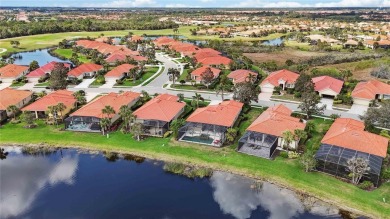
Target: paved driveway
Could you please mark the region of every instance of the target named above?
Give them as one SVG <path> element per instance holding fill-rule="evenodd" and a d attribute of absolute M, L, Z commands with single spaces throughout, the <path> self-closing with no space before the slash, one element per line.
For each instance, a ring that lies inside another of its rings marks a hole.
<path fill-rule="evenodd" d="M 265 101 L 269 101 L 272 95 L 272 93 L 267 93 L 264 92 L 260 93 L 258 97 L 259 99 L 260 100 Z"/>
<path fill-rule="evenodd" d="M 33 89 L 35 84 L 37 83 L 34 82 L 31 82 L 27 83 L 24 85 L 18 88 L 20 90 L 32 90 Z"/>
<path fill-rule="evenodd" d="M 177 68 L 177 64 L 164 56 L 157 54 L 156 57 L 156 59 L 164 64 L 165 68 L 163 72 L 161 74 L 148 84 L 148 86 L 158 87 L 162 87 L 165 83 L 169 82 L 169 77 L 167 74 L 169 68 Z"/>
<path fill-rule="evenodd" d="M 106 83 L 99 87 L 100 88 L 111 88 L 115 85 L 116 81 L 114 80 L 107 80 Z"/>
<path fill-rule="evenodd" d="M 91 83 L 96 79 L 92 78 L 90 79 L 83 79 L 83 81 L 78 85 L 74 87 L 76 88 L 88 88 Z"/>
<path fill-rule="evenodd" d="M 368 107 L 368 106 L 361 105 L 357 104 L 353 104 L 351 108 L 351 109 L 347 112 L 353 114 L 362 115 L 367 111 Z"/>
<path fill-rule="evenodd" d="M 328 110 L 332 110 L 333 108 L 333 99 L 329 98 L 321 98 L 320 106 L 326 105 L 326 109 Z"/>
<path fill-rule="evenodd" d="M 86 92 L 85 97 L 88 103 L 90 101 L 98 95 L 101 93 L 95 92 Z"/>
<path fill-rule="evenodd" d="M 0 83 L 0 89 L 3 89 L 8 87 L 13 83 L 8 82 L 10 83 L 4 82 L 2 83 Z"/>

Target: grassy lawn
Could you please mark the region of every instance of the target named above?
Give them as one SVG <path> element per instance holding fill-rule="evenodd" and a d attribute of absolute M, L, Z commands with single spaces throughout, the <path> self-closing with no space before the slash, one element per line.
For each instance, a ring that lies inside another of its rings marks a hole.
<path fill-rule="evenodd" d="M 308 51 L 310 50 L 311 46 L 309 43 L 301 43 L 296 41 L 290 40 L 286 41 L 285 42 L 285 46 L 290 47 L 296 48 L 301 50 Z"/>
<path fill-rule="evenodd" d="M 135 81 L 130 78 L 125 79 L 123 82 L 123 84 L 116 84 L 113 86 L 135 86 L 139 85 L 152 76 L 157 72 L 159 68 L 157 67 L 147 67 L 145 71 L 140 78 Z"/>
<path fill-rule="evenodd" d="M 185 80 L 186 81 L 188 73 L 188 70 L 190 69 L 185 69 L 187 68 L 183 69 L 183 72 L 180 76 L 178 81 Z"/>
<path fill-rule="evenodd" d="M 72 57 L 72 53 L 73 53 L 72 49 L 58 49 L 54 50 L 55 53 L 61 56 L 63 56 L 67 58 L 68 59 L 70 59 Z M 78 60 L 83 63 L 88 63 L 92 61 L 86 57 L 86 56 L 79 53 L 78 56 L 79 56 Z"/>
<path fill-rule="evenodd" d="M 99 134 L 61 131 L 52 126 L 46 126 L 39 122 L 39 126 L 35 129 L 24 129 L 22 124 L 6 124 L 1 127 L 0 138 L 0 143 L 5 145 L 10 143 L 23 144 L 37 144 L 44 143 L 57 146 L 74 146 L 96 150 L 106 150 L 130 153 L 151 158 L 169 161 L 184 162 L 190 164 L 200 165 L 213 168 L 232 172 L 263 179 L 280 184 L 294 189 L 300 192 L 308 193 L 327 201 L 333 202 L 337 207 L 344 208 L 352 208 L 375 218 L 387 218 L 390 214 L 390 183 L 383 184 L 380 188 L 370 192 L 361 190 L 355 186 L 341 181 L 333 177 L 317 172 L 305 173 L 299 165 L 297 160 L 290 160 L 279 157 L 272 161 L 251 156 L 235 152 L 231 147 L 217 148 L 213 148 L 206 146 L 187 144 L 183 144 L 167 138 L 148 138 L 140 143 L 136 141 L 129 135 L 122 134 L 120 131 L 111 133 L 109 139 Z M 316 124 L 323 124 L 319 120 Z M 382 201 L 385 197 L 386 203 Z"/>
<path fill-rule="evenodd" d="M 311 137 L 307 140 L 305 145 L 307 150 L 311 150 L 313 149 L 317 150 L 320 144 L 321 140 L 333 122 L 333 120 L 327 119 L 316 118 L 316 119 L 311 120 L 315 125 L 315 129 L 313 132 Z"/>
<path fill-rule="evenodd" d="M 103 85 L 105 83 L 99 83 L 96 79 L 88 86 L 91 87 L 98 87 Z"/>
<path fill-rule="evenodd" d="M 163 73 L 161 72 L 164 72 L 165 67 L 162 67 L 160 72 L 156 75 L 150 78 L 150 80 L 142 85 L 142 86 L 146 86 L 147 85 L 160 75 Z"/>
<path fill-rule="evenodd" d="M 271 98 L 274 99 L 284 100 L 291 101 L 301 102 L 301 99 L 299 98 L 294 97 L 294 95 L 292 94 L 285 94 L 281 95 L 272 95 Z"/>
<path fill-rule="evenodd" d="M 22 81 L 23 82 L 16 82 L 11 84 L 10 87 L 20 87 L 26 84 L 26 83 Z"/>
<path fill-rule="evenodd" d="M 47 87 L 49 84 L 50 83 L 46 81 L 46 82 L 35 84 L 34 87 Z"/>
<path fill-rule="evenodd" d="M 171 87 L 172 88 L 176 89 L 189 90 L 201 91 L 205 91 L 214 92 L 214 89 L 209 89 L 205 88 L 203 89 L 199 89 L 195 86 L 189 85 L 183 84 L 185 85 L 179 84 L 176 82 L 176 84 L 172 84 Z"/>

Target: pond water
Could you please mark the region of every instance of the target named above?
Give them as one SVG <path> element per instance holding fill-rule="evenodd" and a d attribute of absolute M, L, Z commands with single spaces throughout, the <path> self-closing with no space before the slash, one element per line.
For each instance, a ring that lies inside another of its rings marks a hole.
<path fill-rule="evenodd" d="M 41 49 L 43 50 L 38 50 L 30 52 L 21 52 L 14 55 L 12 56 L 16 59 L 15 60 L 14 64 L 23 65 L 29 65 L 32 61 L 36 60 L 38 62 L 40 66 L 42 66 L 52 61 L 60 62 L 64 62 L 64 61 L 60 59 L 49 54 L 47 49 Z M 19 57 L 20 55 L 20 59 Z"/>
<path fill-rule="evenodd" d="M 284 42 L 284 38 L 274 38 L 276 39 L 266 40 L 262 42 L 263 45 L 276 46 L 280 45 Z"/>
<path fill-rule="evenodd" d="M 317 204 L 310 207 L 302 203 L 296 194 L 289 190 L 280 188 L 270 183 L 260 183 L 248 178 L 222 172 L 214 172 L 211 178 L 203 179 L 191 179 L 181 176 L 171 174 L 164 171 L 162 162 L 138 159 L 138 163 L 131 159 L 119 159 L 114 162 L 108 160 L 100 153 L 91 154 L 69 149 L 63 149 L 50 153 L 37 155 L 25 154 L 20 147 L 5 147 L 5 151 L 9 152 L 6 159 L 0 160 L 0 218 L 146 218 L 224 218 L 235 219 L 258 218 L 276 219 L 299 218 L 340 218 L 337 214 L 338 210 L 332 207 Z"/>

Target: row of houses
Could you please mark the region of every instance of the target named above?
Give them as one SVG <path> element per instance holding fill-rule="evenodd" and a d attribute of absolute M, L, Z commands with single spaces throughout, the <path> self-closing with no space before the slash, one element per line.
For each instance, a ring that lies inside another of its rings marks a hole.
<path fill-rule="evenodd" d="M 368 180 L 378 185 L 383 160 L 386 156 L 388 144 L 387 138 L 365 131 L 363 122 L 353 119 L 337 118 L 321 141 L 321 145 L 315 156 L 318 162 L 317 170 L 348 179 L 347 160 L 353 157 L 362 157 L 368 160 L 370 168 L 369 174 L 364 175 L 363 180 Z M 7 88 L 0 91 L 0 115 L 3 117 L 7 107 L 12 104 L 24 111 L 33 111 L 38 119 L 47 111 L 48 106 L 64 103 L 66 107 L 63 113 L 65 115 L 69 113 L 69 117 L 65 119 L 65 128 L 70 131 L 101 132 L 100 122 L 101 118 L 109 118 L 113 126 L 119 119 L 120 107 L 124 105 L 131 107 L 135 105 L 142 95 L 134 92 L 112 93 L 98 97 L 76 111 L 71 112 L 76 101 L 71 92 L 62 90 L 53 92 L 26 106 L 31 100 L 32 92 Z M 297 130 L 305 130 L 306 123 L 300 119 L 292 116 L 292 111 L 284 105 L 280 104 L 266 109 L 247 129 L 239 140 L 237 151 L 243 153 L 267 159 L 272 158 L 277 150 L 283 150 L 286 146 L 283 136 L 284 132 L 289 131 L 293 133 Z M 243 104 L 233 100 L 227 100 L 215 105 L 210 105 L 196 109 L 186 120 L 185 124 L 179 129 L 178 140 L 181 141 L 217 147 L 221 147 L 226 140 L 227 130 L 235 126 L 242 112 Z M 142 123 L 142 135 L 148 136 L 161 137 L 169 130 L 172 121 L 181 117 L 185 109 L 186 104 L 179 101 L 179 97 L 168 94 L 160 94 L 143 105 L 132 113 L 136 116 L 136 123 Z M 296 150 L 300 138 L 295 138 L 286 147 L 291 150 Z M 101 110 L 110 105 L 115 111 L 108 115 Z"/>
<path fill-rule="evenodd" d="M 355 104 L 363 105 L 367 106 L 370 105 L 371 101 L 376 100 L 390 99 L 390 85 L 380 81 L 376 80 L 372 80 L 364 82 L 359 82 L 352 92 L 351 95 Z M 290 88 L 294 88 L 297 80 L 300 75 L 296 73 L 285 69 L 273 72 L 264 79 L 260 85 L 262 92 L 267 93 L 272 93 L 275 89 L 275 87 L 279 87 L 283 90 Z M 340 92 L 343 86 L 344 81 L 328 76 L 320 76 L 312 78 L 312 80 L 315 86 L 315 91 L 317 91 L 321 97 L 329 97 L 333 98 L 337 96 Z"/>

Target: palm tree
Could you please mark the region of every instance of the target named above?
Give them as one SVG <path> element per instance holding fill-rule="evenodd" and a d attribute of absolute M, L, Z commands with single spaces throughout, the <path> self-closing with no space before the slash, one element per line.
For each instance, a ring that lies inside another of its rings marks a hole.
<path fill-rule="evenodd" d="M 131 132 L 133 136 L 134 137 L 138 140 L 136 141 L 140 141 L 140 136 L 142 133 L 143 126 L 142 123 L 135 123 L 132 128 Z"/>
<path fill-rule="evenodd" d="M 304 130 L 300 129 L 295 129 L 294 131 L 294 135 L 296 146 L 295 145 L 296 150 L 298 148 L 298 144 L 300 140 L 300 139 L 304 139 L 307 138 L 307 134 Z"/>
<path fill-rule="evenodd" d="M 76 92 L 72 95 L 75 97 L 76 101 L 76 108 L 80 105 L 82 105 L 86 103 L 86 99 L 84 95 L 80 92 Z"/>
<path fill-rule="evenodd" d="M 56 126 L 58 126 L 57 117 L 57 106 L 53 105 L 54 106 L 48 106 L 47 115 L 49 119 L 50 115 L 54 116 L 53 117 L 54 123 L 55 121 Z"/>
<path fill-rule="evenodd" d="M 180 73 L 178 69 L 174 68 L 169 68 L 167 73 L 170 77 L 172 79 L 172 83 L 175 84 L 176 78 L 178 78 L 180 75 Z"/>
<path fill-rule="evenodd" d="M 256 80 L 256 75 L 254 74 L 250 74 L 246 77 L 246 81 L 252 83 L 254 83 Z"/>
<path fill-rule="evenodd" d="M 61 102 L 56 105 L 57 112 L 60 112 L 61 116 L 60 119 L 61 117 L 61 121 L 63 121 L 63 112 L 66 108 L 66 106 L 62 103 Z"/>
<path fill-rule="evenodd" d="M 111 124 L 111 120 L 108 118 L 103 118 L 101 119 L 100 120 L 100 125 L 102 130 L 102 134 L 105 135 L 105 131 L 109 129 L 107 128 L 109 128 Z"/>
<path fill-rule="evenodd" d="M 128 76 L 133 79 L 134 84 L 137 79 L 137 77 L 138 73 L 137 75 L 138 67 L 130 69 Z"/>
<path fill-rule="evenodd" d="M 130 125 L 131 121 L 132 113 L 131 109 L 126 105 L 124 105 L 120 107 L 120 109 L 119 114 L 124 122 L 125 126 L 124 125 L 125 131 L 126 133 L 129 129 L 130 131 Z"/>
<path fill-rule="evenodd" d="M 315 126 L 314 122 L 310 121 L 306 123 L 306 129 L 305 127 L 306 134 L 307 132 L 310 137 L 311 135 L 311 134 L 314 130 L 315 132 Z"/>
<path fill-rule="evenodd" d="M 199 101 L 203 99 L 200 94 L 196 93 L 195 94 L 193 97 L 193 98 L 192 102 L 195 103 L 197 109 L 199 106 Z"/>
<path fill-rule="evenodd" d="M 44 90 L 42 91 L 36 95 L 41 98 L 42 97 L 46 96 L 47 94 L 48 93 Z"/>
<path fill-rule="evenodd" d="M 144 90 L 142 90 L 141 93 L 143 101 L 145 101 L 149 100 L 150 96 L 151 95 L 147 94 L 149 93 Z"/>
<path fill-rule="evenodd" d="M 10 112 L 13 116 L 13 119 L 16 120 L 16 115 L 19 110 L 19 108 L 15 105 L 11 105 L 9 106 L 8 106 L 6 110 L 8 111 L 6 112 Z"/>
<path fill-rule="evenodd" d="M 116 113 L 112 106 L 107 105 L 102 109 L 102 113 L 107 115 L 108 118 L 111 118 L 111 115 Z"/>
<path fill-rule="evenodd" d="M 221 94 L 222 102 L 224 99 L 224 92 L 230 89 L 231 89 L 231 83 L 229 79 L 228 79 L 226 75 L 224 75 L 220 77 L 220 79 L 219 83 L 216 88 L 216 95 L 217 95 Z"/>
<path fill-rule="evenodd" d="M 289 130 L 287 130 L 283 132 L 282 135 L 283 140 L 284 144 L 283 146 L 288 150 L 290 146 L 290 145 L 294 139 L 294 134 Z"/>
<path fill-rule="evenodd" d="M 170 126 L 170 129 L 172 132 L 173 137 L 177 140 L 178 134 L 179 129 L 185 124 L 185 120 L 183 119 L 177 119 L 173 120 Z"/>
<path fill-rule="evenodd" d="M 183 102 L 184 100 L 184 94 L 182 93 L 178 93 L 177 96 L 179 98 L 179 102 Z"/>

